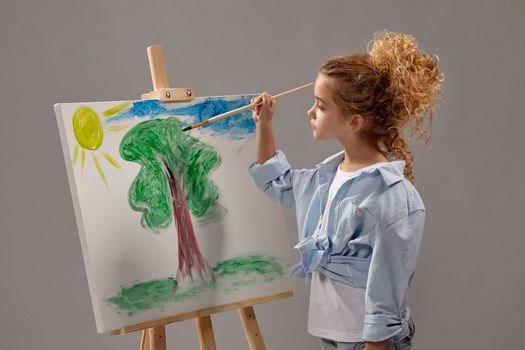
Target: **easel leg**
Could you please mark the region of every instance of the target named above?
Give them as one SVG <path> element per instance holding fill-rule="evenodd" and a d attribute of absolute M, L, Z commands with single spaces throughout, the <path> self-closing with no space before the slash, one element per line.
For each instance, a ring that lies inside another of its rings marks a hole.
<path fill-rule="evenodd" d="M 141 341 L 141 345 L 140 350 L 166 350 L 165 326 L 166 325 L 161 325 L 163 326 L 159 326 L 152 328 L 150 328 L 143 330 Z"/>
<path fill-rule="evenodd" d="M 253 307 L 248 307 L 240 308 L 239 311 L 240 316 L 246 336 L 249 346 L 250 350 L 266 350 L 264 342 L 260 333 L 259 327 L 256 319 Z"/>
<path fill-rule="evenodd" d="M 203 350 L 216 350 L 216 346 L 213 331 L 211 320 L 211 316 L 202 316 L 204 317 L 199 317 L 195 320 L 197 332 L 198 333 L 200 349 Z"/>

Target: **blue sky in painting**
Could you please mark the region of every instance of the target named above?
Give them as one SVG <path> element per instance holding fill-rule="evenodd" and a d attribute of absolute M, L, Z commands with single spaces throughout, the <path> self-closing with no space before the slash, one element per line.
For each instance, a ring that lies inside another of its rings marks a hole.
<path fill-rule="evenodd" d="M 131 107 L 111 117 L 104 120 L 104 125 L 110 125 L 125 122 L 135 121 L 137 119 L 154 119 L 163 116 L 180 116 L 183 126 L 190 125 L 243 106 L 251 103 L 251 99 L 257 96 L 257 94 L 249 94 L 251 95 L 205 97 L 196 101 L 185 103 L 162 104 L 157 100 L 153 100 L 135 101 Z M 251 115 L 253 111 L 250 109 L 198 128 L 208 132 L 215 136 L 224 136 L 231 140 L 240 140 L 246 138 L 255 133 L 256 127 Z"/>

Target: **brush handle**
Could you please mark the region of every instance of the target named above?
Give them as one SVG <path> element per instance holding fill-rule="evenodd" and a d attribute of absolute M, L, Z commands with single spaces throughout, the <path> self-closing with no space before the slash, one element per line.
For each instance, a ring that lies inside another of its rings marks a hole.
<path fill-rule="evenodd" d="M 262 103 L 253 103 L 230 111 L 213 117 L 203 121 L 186 127 L 181 130 L 185 131 L 196 128 L 203 125 L 211 123 L 230 116 L 244 111 L 255 107 L 262 104 Z M 276 99 L 298 91 L 306 88 L 315 84 L 312 82 L 281 93 L 271 97 L 274 99 Z"/>

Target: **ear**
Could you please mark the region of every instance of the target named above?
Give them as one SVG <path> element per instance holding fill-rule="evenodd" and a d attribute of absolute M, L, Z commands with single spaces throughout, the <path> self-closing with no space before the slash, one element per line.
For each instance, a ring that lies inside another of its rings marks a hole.
<path fill-rule="evenodd" d="M 364 117 L 360 114 L 353 114 L 350 118 L 350 124 L 353 132 L 357 132 L 364 128 L 366 121 Z"/>

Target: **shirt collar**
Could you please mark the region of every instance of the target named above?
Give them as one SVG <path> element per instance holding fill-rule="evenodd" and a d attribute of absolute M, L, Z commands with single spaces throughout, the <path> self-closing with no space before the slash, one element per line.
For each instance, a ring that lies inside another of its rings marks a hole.
<path fill-rule="evenodd" d="M 359 176 L 364 173 L 373 173 L 377 171 L 379 172 L 384 182 L 389 186 L 402 180 L 404 177 L 405 160 L 392 160 L 392 161 L 376 163 L 358 170 L 361 174 L 357 175 Z M 327 158 L 317 165 L 320 169 L 320 174 L 324 180 L 329 173 L 334 173 L 341 162 L 344 158 L 344 150 L 336 153 Z"/>

